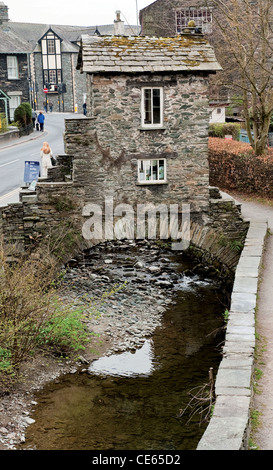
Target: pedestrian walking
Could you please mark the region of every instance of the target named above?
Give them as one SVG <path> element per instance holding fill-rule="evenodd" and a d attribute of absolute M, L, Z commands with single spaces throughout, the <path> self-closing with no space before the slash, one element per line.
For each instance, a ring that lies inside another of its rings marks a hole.
<path fill-rule="evenodd" d="M 32 111 L 32 116 L 33 128 L 35 128 L 35 126 L 37 115 L 35 111 L 33 109 Z"/>
<path fill-rule="evenodd" d="M 52 101 L 49 101 L 49 107 L 51 113 L 53 110 L 53 105 Z"/>
<path fill-rule="evenodd" d="M 48 168 L 50 168 L 53 166 L 52 163 L 53 153 L 50 147 L 48 142 L 44 142 L 43 145 L 43 147 L 41 149 L 41 154 L 40 152 L 42 167 L 41 176 L 47 178 L 48 174 Z"/>
<path fill-rule="evenodd" d="M 43 115 L 42 111 L 40 111 L 38 116 L 37 119 L 38 122 L 40 127 L 40 131 L 43 131 L 44 127 L 45 116 Z"/>

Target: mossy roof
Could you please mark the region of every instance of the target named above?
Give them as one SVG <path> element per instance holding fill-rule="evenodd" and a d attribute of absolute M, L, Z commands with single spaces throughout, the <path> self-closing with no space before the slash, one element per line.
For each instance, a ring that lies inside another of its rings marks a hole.
<path fill-rule="evenodd" d="M 84 35 L 82 36 L 78 64 L 78 68 L 83 72 L 91 73 L 112 72 L 161 72 L 168 71 L 172 72 L 177 71 L 201 71 L 214 72 L 222 69 L 216 59 L 213 48 L 203 36 L 198 34 L 186 34 L 174 37 L 164 38 L 140 36 L 105 36 L 99 37 Z"/>

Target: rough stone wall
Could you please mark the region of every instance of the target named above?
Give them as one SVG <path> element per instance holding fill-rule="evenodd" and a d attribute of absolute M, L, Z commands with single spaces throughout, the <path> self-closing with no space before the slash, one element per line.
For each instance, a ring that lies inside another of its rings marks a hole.
<path fill-rule="evenodd" d="M 7 95 L 11 92 L 21 92 L 21 102 L 29 102 L 29 90 L 28 73 L 27 54 L 17 54 L 18 64 L 18 68 L 19 78 L 12 80 L 8 79 L 7 66 L 7 54 L 0 54 L 0 87 Z M 4 104 L 2 100 L 0 102 L 0 111 L 4 112 Z"/>
<path fill-rule="evenodd" d="M 40 179 L 36 188 L 36 194 L 22 193 L 22 204 L 12 205 L 0 211 L 2 219 L 0 225 L 6 241 L 18 242 L 22 249 L 42 239 L 55 228 L 61 228 L 65 222 L 72 221 L 76 232 L 81 235 L 86 218 L 92 215 L 83 210 L 87 204 L 98 204 L 103 214 L 107 198 L 112 198 L 113 210 L 120 204 L 128 204 L 134 211 L 135 216 L 138 204 L 150 203 L 157 207 L 162 204 L 169 208 L 169 204 L 178 204 L 180 211 L 184 209 L 181 204 L 190 203 L 191 242 L 200 254 L 205 263 L 217 262 L 220 269 L 234 270 L 240 254 L 240 247 L 232 247 L 231 242 L 240 243 L 244 240 L 246 226 L 242 220 L 239 208 L 228 201 L 222 202 L 218 189 L 209 187 L 208 150 L 208 133 L 209 109 L 207 96 L 208 80 L 205 75 L 181 74 L 168 75 L 125 75 L 91 76 L 88 84 L 89 94 L 89 117 L 80 116 L 65 120 L 65 155 L 58 157 L 58 166 L 50 169 L 47 180 Z M 141 125 L 141 88 L 143 86 L 164 86 L 164 128 L 157 130 L 142 130 Z M 139 158 L 165 158 L 167 163 L 167 182 L 163 184 L 138 184 L 137 164 Z M 93 239 L 86 241 L 82 236 L 81 247 L 97 243 Z"/>
<path fill-rule="evenodd" d="M 15 204 L 11 204 L 0 209 L 0 232 L 3 236 L 4 245 L 9 252 L 9 246 L 13 247 L 12 253 L 23 253 L 27 249 L 35 248 L 43 241 L 45 250 L 49 248 L 64 261 L 72 256 L 75 245 L 79 251 L 81 245 L 81 241 L 79 237 L 81 233 L 82 221 L 81 215 L 82 211 L 82 189 L 69 182 L 41 182 L 37 185 L 36 194 L 22 195 L 22 202 Z"/>
<path fill-rule="evenodd" d="M 103 77 L 96 75 L 92 77 L 92 93 L 89 97 L 89 119 L 75 120 L 66 120 L 65 144 L 67 153 L 73 156 L 73 181 L 84 185 L 86 202 L 103 204 L 106 196 L 113 197 L 116 204 L 127 202 L 134 206 L 139 203 L 151 202 L 155 204 L 190 203 L 192 212 L 202 217 L 209 207 L 209 180 L 207 154 L 209 112 L 207 96 L 208 77 L 200 76 L 175 74 L 169 77 L 162 75 L 152 76 L 129 76 L 123 75 Z M 142 130 L 140 109 L 141 97 L 141 86 L 164 86 L 164 129 L 156 130 Z M 138 184 L 137 179 L 137 162 L 139 158 L 167 158 L 167 184 Z"/>
<path fill-rule="evenodd" d="M 175 9 L 183 7 L 207 7 L 207 0 L 157 0 L 140 11 L 141 34 L 148 36 L 157 36 L 168 37 L 176 35 L 175 16 Z"/>

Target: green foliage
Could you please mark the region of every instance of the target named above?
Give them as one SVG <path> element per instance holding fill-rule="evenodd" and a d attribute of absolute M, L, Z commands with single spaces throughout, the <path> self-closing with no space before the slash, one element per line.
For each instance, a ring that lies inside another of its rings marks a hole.
<path fill-rule="evenodd" d="M 234 123 L 216 123 L 214 124 L 210 124 L 209 129 L 209 137 L 225 138 L 225 135 L 232 135 L 233 140 L 237 140 L 238 142 L 240 135 L 240 124 Z"/>
<path fill-rule="evenodd" d="M 29 103 L 22 103 L 15 109 L 14 116 L 14 120 L 20 124 L 20 127 L 24 127 L 28 126 L 31 122 L 32 114 L 32 109 Z"/>
<path fill-rule="evenodd" d="M 232 240 L 230 243 L 231 249 L 234 251 L 241 252 L 243 248 L 244 245 L 242 241 L 238 240 Z"/>
<path fill-rule="evenodd" d="M 223 314 L 225 324 L 227 324 L 229 319 L 229 310 L 226 309 Z"/>
<path fill-rule="evenodd" d="M 36 252 L 34 256 L 22 257 L 10 263 L 2 246 L 0 244 L 0 390 L 9 386 L 10 382 L 16 379 L 21 363 L 41 348 L 52 351 L 56 354 L 73 356 L 77 351 L 84 348 L 88 337 L 87 331 L 81 322 L 81 310 L 75 310 L 72 306 L 64 305 L 60 301 L 56 302 L 56 267 L 54 263 L 54 258 L 49 258 L 45 255 L 41 256 Z"/>
<path fill-rule="evenodd" d="M 61 230 L 53 245 L 53 251 L 49 247 L 52 241 L 48 240 L 42 246 L 32 250 L 25 256 L 15 257 L 10 249 L 9 258 L 0 241 L 0 393 L 9 389 L 11 383 L 17 380 L 19 370 L 22 363 L 39 352 L 54 354 L 56 356 L 76 358 L 79 352 L 85 349 L 93 335 L 86 326 L 86 319 L 100 315 L 99 310 L 108 298 L 124 287 L 126 283 L 120 286 L 112 286 L 109 290 L 102 294 L 100 299 L 94 300 L 91 292 L 68 302 L 61 301 L 58 289 L 62 279 L 58 260 L 54 254 L 54 250 L 61 249 L 61 245 L 68 241 Z M 13 263 L 9 261 L 10 257 L 14 259 Z"/>
<path fill-rule="evenodd" d="M 89 335 L 87 330 L 82 321 L 83 309 L 74 310 L 73 308 L 65 308 L 56 301 L 54 314 L 44 324 L 37 337 L 37 344 L 41 347 L 48 347 L 58 355 L 70 355 L 85 349 L 85 345 L 89 340 Z"/>
<path fill-rule="evenodd" d="M 7 372 L 10 373 L 12 369 L 11 358 L 11 352 L 7 349 L 1 348 L 0 346 L 0 375 L 2 371 L 3 372 Z"/>
<path fill-rule="evenodd" d="M 30 104 L 25 102 L 21 104 L 21 105 L 25 111 L 26 115 L 26 117 L 27 125 L 31 123 L 32 119 L 32 109 Z"/>
<path fill-rule="evenodd" d="M 3 133 L 7 131 L 8 129 L 6 117 L 4 113 L 0 113 L 0 133 Z"/>

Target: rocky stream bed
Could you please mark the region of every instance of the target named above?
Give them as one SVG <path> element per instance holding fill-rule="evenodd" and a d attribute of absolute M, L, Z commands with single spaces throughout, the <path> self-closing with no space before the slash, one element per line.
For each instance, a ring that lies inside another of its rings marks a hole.
<path fill-rule="evenodd" d="M 20 382 L 10 394 L 2 397 L 0 401 L 0 450 L 17 449 L 19 445 L 25 441 L 25 431 L 28 425 L 32 423 L 31 413 L 36 404 L 35 393 L 43 388 L 47 383 L 58 380 L 63 374 L 87 372 L 91 362 L 102 356 L 140 348 L 160 324 L 164 313 L 170 304 L 175 302 L 175 291 L 182 287 L 189 288 L 201 272 L 205 282 L 209 282 L 213 273 L 209 268 L 205 268 L 198 264 L 193 267 L 193 262 L 183 253 L 173 252 L 162 244 L 144 241 L 118 241 L 103 243 L 71 260 L 65 268 L 63 281 L 58 294 L 64 302 L 72 302 L 75 307 L 85 305 L 87 300 L 91 301 L 91 308 L 87 307 L 84 316 L 84 321 L 94 336 L 90 350 L 86 349 L 76 364 L 71 361 L 61 361 L 55 358 L 41 355 L 22 367 Z"/>

